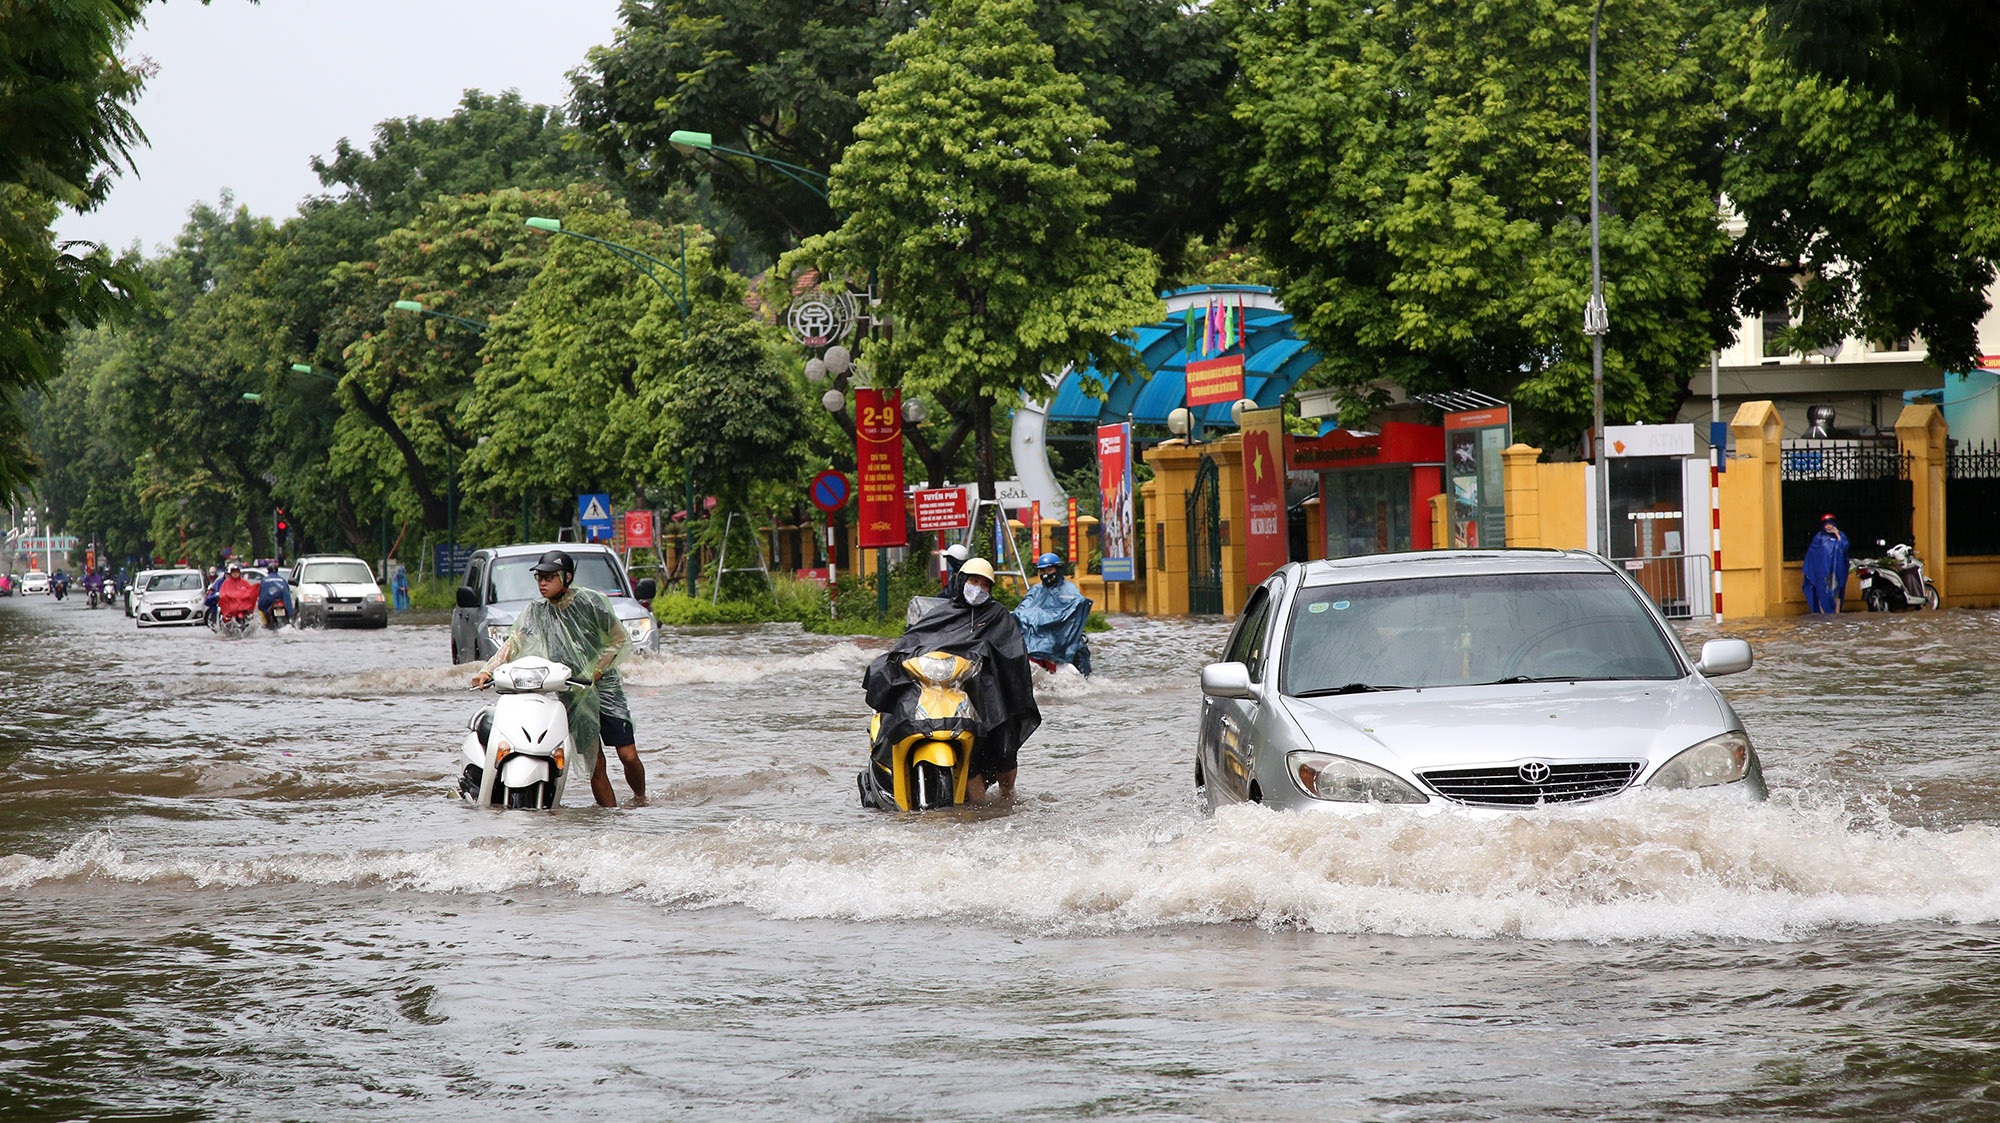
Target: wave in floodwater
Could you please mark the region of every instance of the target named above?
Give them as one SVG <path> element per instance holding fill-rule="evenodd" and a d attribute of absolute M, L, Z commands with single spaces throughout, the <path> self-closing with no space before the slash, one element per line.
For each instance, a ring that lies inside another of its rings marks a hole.
<path fill-rule="evenodd" d="M 2000 831 L 1984 826 L 1929 832 L 1831 807 L 1720 808 L 1658 798 L 1610 810 L 1564 810 L 1492 820 L 1386 812 L 1341 819 L 1229 807 L 1210 820 L 1180 819 L 1117 832 L 1041 834 L 1017 820 L 905 822 L 876 817 L 847 827 L 751 822 L 657 834 L 621 832 L 470 842 L 414 851 L 376 850 L 225 861 L 134 858 L 101 833 L 48 858 L 16 854 L 0 859 L 0 889 L 93 881 L 225 890 L 267 884 L 375 885 L 422 893 L 552 892 L 630 897 L 675 910 L 737 905 L 777 918 L 897 919 L 957 918 L 1050 932 L 1124 931 L 1183 924 L 1245 924 L 1326 932 L 1616 942 L 1712 937 L 1784 942 L 1836 925 L 2000 921 Z"/>

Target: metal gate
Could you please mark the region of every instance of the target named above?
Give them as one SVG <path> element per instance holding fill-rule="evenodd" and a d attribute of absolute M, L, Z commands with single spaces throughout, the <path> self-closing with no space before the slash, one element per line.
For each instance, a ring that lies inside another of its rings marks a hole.
<path fill-rule="evenodd" d="M 1197 614 L 1220 614 L 1223 610 L 1219 471 L 1214 460 L 1204 454 L 1199 463 L 1193 488 L 1185 493 L 1188 538 L 1189 612 Z"/>
<path fill-rule="evenodd" d="M 1671 619 L 1689 619 L 1697 613 L 1707 613 L 1713 602 L 1711 558 L 1708 554 L 1683 554 L 1641 558 L 1613 559 L 1627 575 L 1660 609 L 1663 615 Z"/>

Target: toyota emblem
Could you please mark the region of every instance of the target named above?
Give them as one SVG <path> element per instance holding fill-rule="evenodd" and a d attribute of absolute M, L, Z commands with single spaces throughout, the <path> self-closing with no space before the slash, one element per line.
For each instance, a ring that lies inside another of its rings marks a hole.
<path fill-rule="evenodd" d="M 1538 761 L 1532 761 L 1519 766 L 1516 773 L 1523 782 L 1532 785 L 1539 786 L 1543 784 L 1549 779 L 1551 770 L 1548 764 Z"/>

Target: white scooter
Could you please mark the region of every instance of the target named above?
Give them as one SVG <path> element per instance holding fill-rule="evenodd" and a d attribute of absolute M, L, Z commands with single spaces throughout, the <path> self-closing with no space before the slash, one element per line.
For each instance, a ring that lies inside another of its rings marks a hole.
<path fill-rule="evenodd" d="M 539 657 L 523 657 L 496 667 L 489 684 L 499 695 L 494 705 L 481 710 L 470 722 L 461 750 L 465 763 L 458 785 L 462 799 L 480 806 L 534 809 L 554 808 L 561 804 L 571 753 L 569 717 L 561 696 L 582 685 L 570 682 L 571 668 Z"/>

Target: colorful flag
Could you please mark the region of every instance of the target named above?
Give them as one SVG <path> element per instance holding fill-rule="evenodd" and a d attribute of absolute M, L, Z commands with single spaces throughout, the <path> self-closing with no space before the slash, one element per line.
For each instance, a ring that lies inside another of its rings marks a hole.
<path fill-rule="evenodd" d="M 1202 332 L 1197 310 L 1191 306 L 1184 312 L 1185 334 L 1185 351 L 1192 354 L 1202 347 Z"/>

